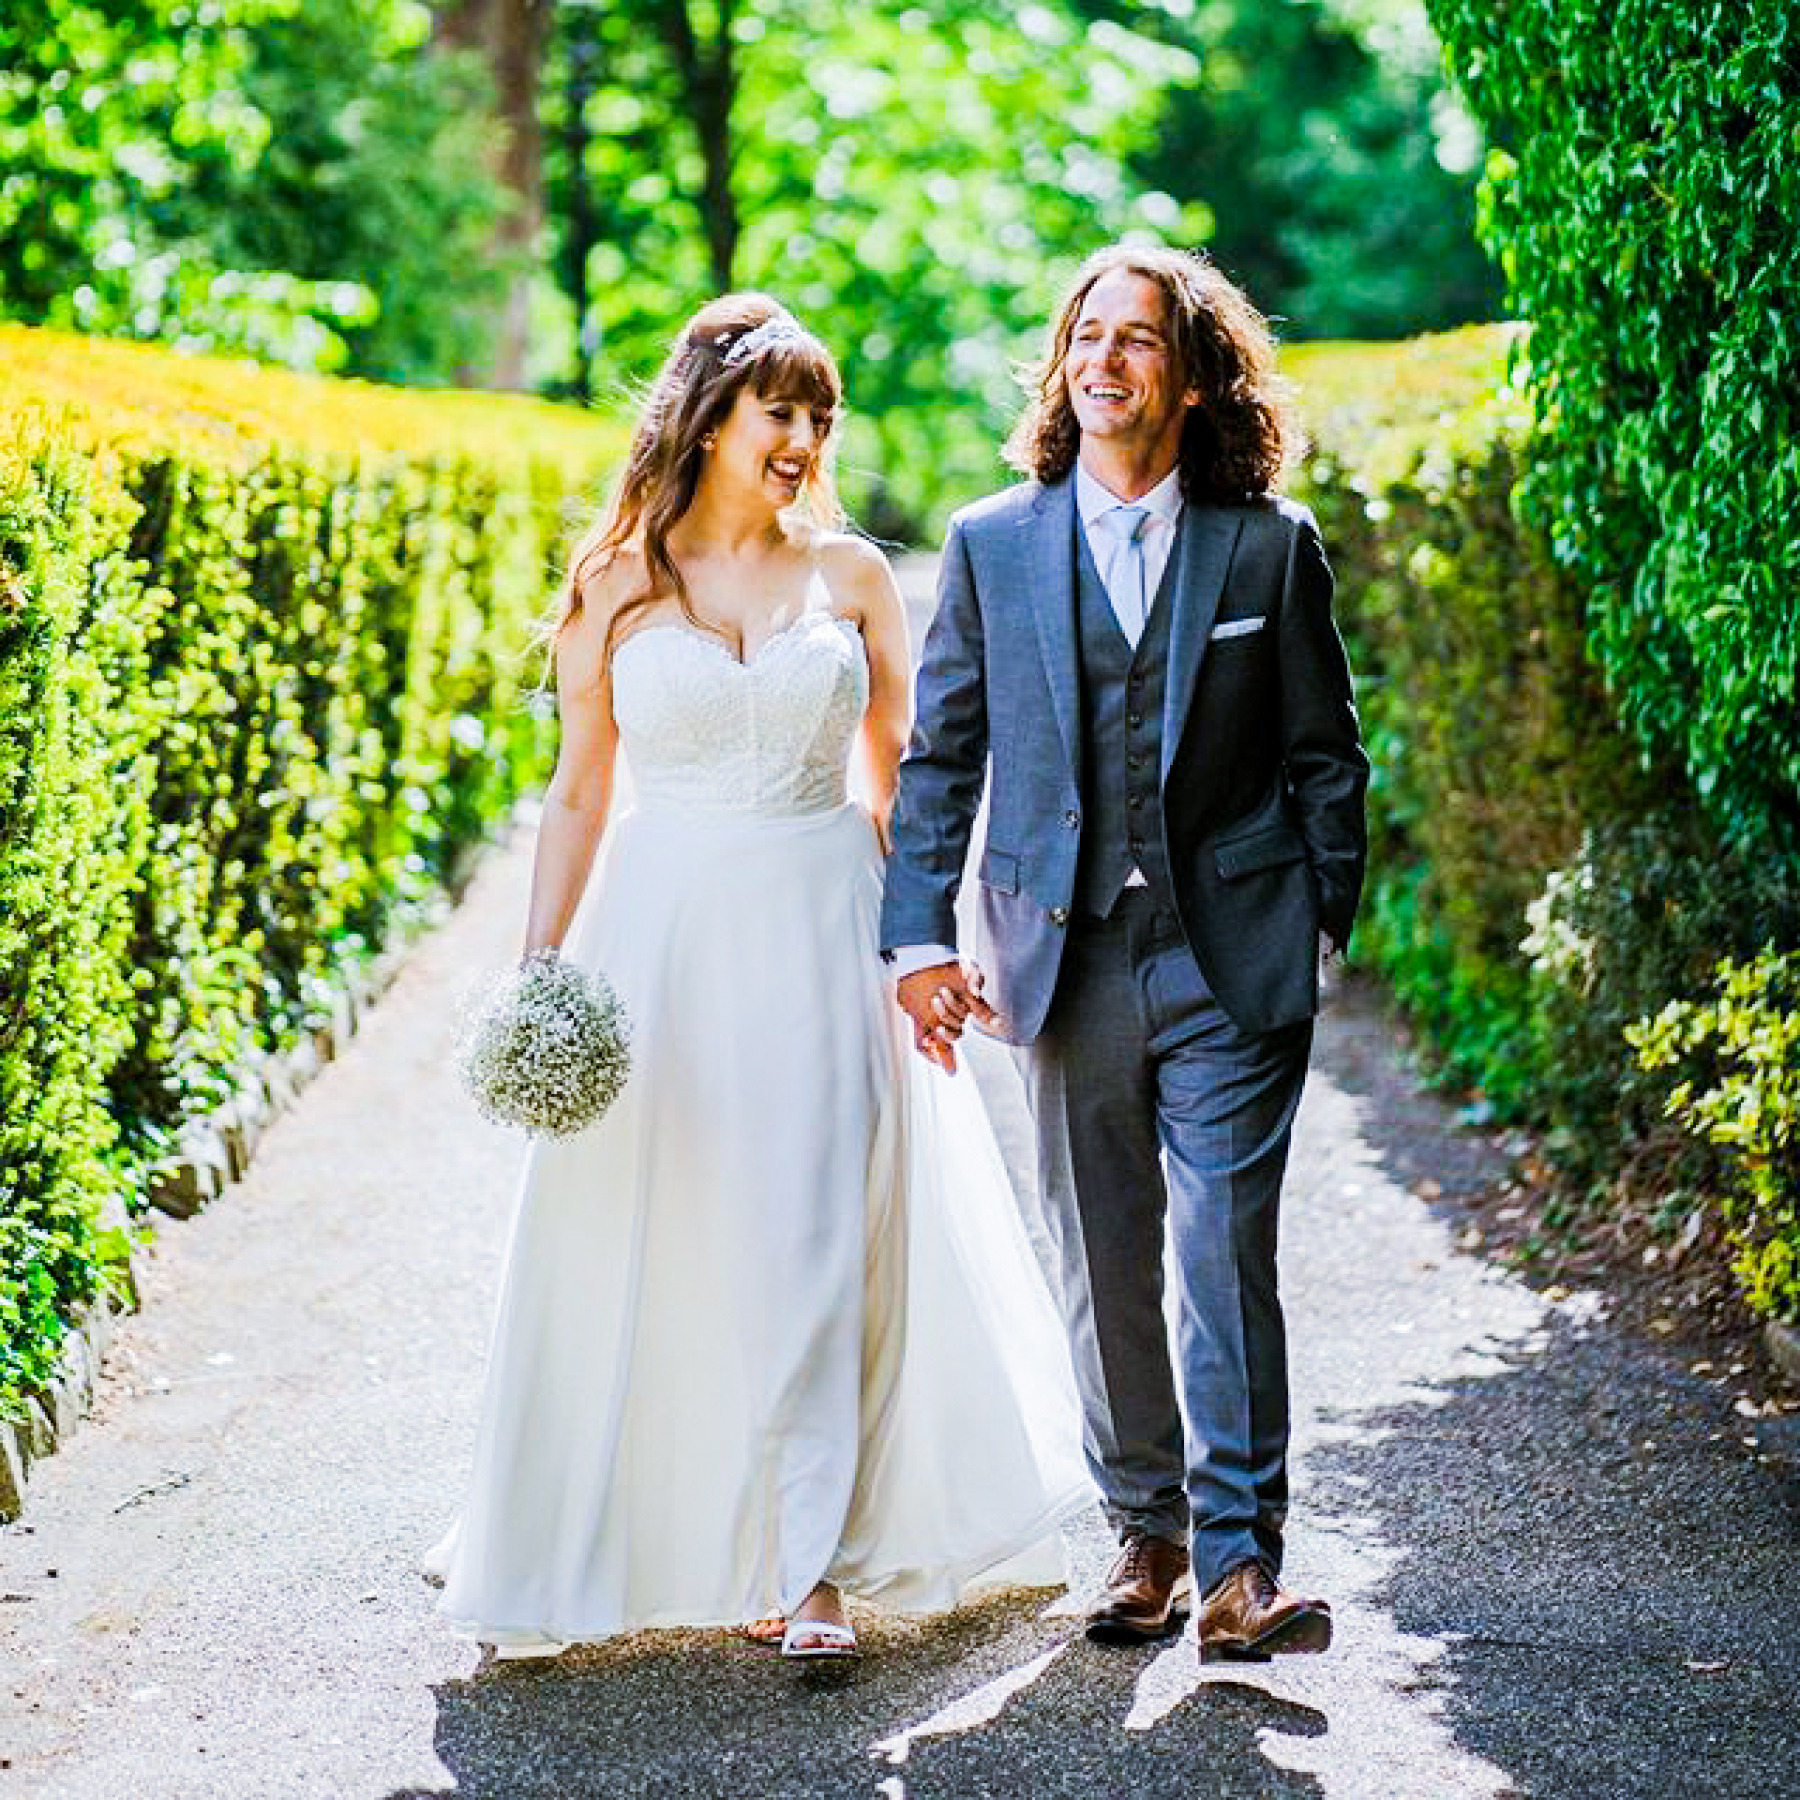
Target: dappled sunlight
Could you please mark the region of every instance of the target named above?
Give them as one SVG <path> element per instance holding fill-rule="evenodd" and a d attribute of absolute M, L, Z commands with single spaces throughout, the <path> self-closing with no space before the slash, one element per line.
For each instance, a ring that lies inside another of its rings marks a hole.
<path fill-rule="evenodd" d="M 1378 1593 L 1401 1558 L 1365 1528 L 1343 1532 L 1326 1585 L 1332 1594 L 1338 1630 L 1334 1649 L 1323 1658 L 1283 1657 L 1265 1664 L 1201 1662 L 1191 1631 L 1163 1650 L 1139 1673 L 1125 1731 L 1193 1730 L 1196 1712 L 1229 1696 L 1253 1697 L 1277 1710 L 1279 1719 L 1256 1727 L 1255 1746 L 1273 1768 L 1313 1777 L 1327 1800 L 1404 1794 L 1420 1769 L 1432 1771 L 1432 1800 L 1495 1800 L 1513 1790 L 1507 1772 L 1459 1748 L 1444 1714 L 1441 1663 L 1454 1633 L 1431 1639 L 1404 1633 L 1377 1599 Z"/>
<path fill-rule="evenodd" d="M 870 1752 L 894 1768 L 905 1765 L 914 1742 L 928 1737 L 949 1735 L 975 1730 L 994 1721 L 1014 1698 L 1033 1683 L 1070 1647 L 1066 1641 L 1017 1668 L 985 1684 L 934 1712 L 929 1718 L 877 1742 Z"/>
<path fill-rule="evenodd" d="M 1193 1771 L 1229 1763 L 1248 1772 L 1234 1792 L 1302 1792 L 1339 1800 L 1384 1800 L 1418 1791 L 1420 1771 L 1430 1771 L 1430 1800 L 1495 1800 L 1516 1790 L 1514 1776 L 1458 1738 L 1459 1629 L 1408 1630 L 1396 1607 L 1416 1545 L 1395 1539 L 1390 1495 L 1350 1462 L 1404 1451 L 1484 1385 L 1516 1376 L 1549 1354 L 1559 1332 L 1586 1333 L 1597 1322 L 1583 1295 L 1554 1304 L 1458 1248 L 1452 1223 L 1419 1206 L 1370 1139 L 1367 1103 L 1315 1069 L 1302 1138 L 1331 1151 L 1297 1154 L 1290 1206 L 1297 1216 L 1289 1276 L 1302 1300 L 1296 1309 L 1296 1497 L 1288 1578 L 1299 1588 L 1331 1597 L 1338 1635 L 1325 1657 L 1283 1657 L 1267 1664 L 1201 1663 L 1193 1630 L 1145 1653 L 1093 1649 L 1077 1634 L 986 1680 L 874 1745 L 880 1800 L 947 1791 L 945 1776 L 1023 1756 L 1054 1717 L 1063 1733 L 1078 1728 L 1110 1769 L 1156 1765 L 1171 1755 Z M 1041 1617 L 1077 1626 L 1085 1595 L 1080 1584 Z M 1430 1274 L 1407 1288 L 1405 1314 L 1393 1311 L 1391 1282 L 1397 1268 Z M 1097 1531 L 1082 1538 L 1091 1579 L 1106 1548 Z M 1154 1760 L 1141 1766 L 1133 1742 Z"/>

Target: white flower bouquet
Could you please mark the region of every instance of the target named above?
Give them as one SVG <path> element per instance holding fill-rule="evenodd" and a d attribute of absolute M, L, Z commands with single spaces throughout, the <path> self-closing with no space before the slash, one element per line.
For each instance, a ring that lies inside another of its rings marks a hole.
<path fill-rule="evenodd" d="M 554 951 L 539 951 L 482 985 L 467 1002 L 456 1050 L 457 1069 L 478 1110 L 490 1121 L 553 1139 L 570 1136 L 598 1121 L 617 1096 L 630 1073 L 629 1025 L 622 1005 L 608 981 L 560 958 Z"/>

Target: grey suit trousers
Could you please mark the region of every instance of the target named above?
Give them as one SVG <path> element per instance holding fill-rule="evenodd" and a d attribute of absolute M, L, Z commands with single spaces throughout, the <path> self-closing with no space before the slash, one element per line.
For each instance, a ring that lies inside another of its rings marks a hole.
<path fill-rule="evenodd" d="M 1054 1244 L 1082 1403 L 1087 1456 L 1113 1527 L 1192 1543 L 1195 1579 L 1202 1593 L 1247 1557 L 1280 1571 L 1287 1494 L 1288 1396 L 1284 1323 L 1276 1282 L 1278 1196 L 1312 1040 L 1311 1020 L 1253 1035 L 1234 1025 L 1208 989 L 1176 919 L 1144 887 L 1129 888 L 1108 918 L 1073 918 L 1045 1029 L 1018 1054 L 1034 1117 L 1047 1225 Z M 1164 1307 L 1165 1229 L 1172 1266 L 1173 1358 Z"/>

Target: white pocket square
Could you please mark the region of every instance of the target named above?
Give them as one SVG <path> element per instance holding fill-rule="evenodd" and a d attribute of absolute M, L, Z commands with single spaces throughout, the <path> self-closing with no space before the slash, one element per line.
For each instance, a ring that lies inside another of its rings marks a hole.
<path fill-rule="evenodd" d="M 1224 622 L 1214 627 L 1210 634 L 1211 641 L 1226 640 L 1252 634 L 1264 628 L 1266 621 L 1266 614 Z"/>

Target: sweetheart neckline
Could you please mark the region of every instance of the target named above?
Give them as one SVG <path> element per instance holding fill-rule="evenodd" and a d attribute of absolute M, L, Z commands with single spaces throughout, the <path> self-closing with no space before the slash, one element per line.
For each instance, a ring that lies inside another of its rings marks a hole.
<path fill-rule="evenodd" d="M 711 649 L 739 671 L 750 672 L 774 645 L 812 620 L 824 618 L 836 625 L 849 627 L 860 638 L 860 627 L 855 619 L 820 608 L 806 610 L 768 635 L 747 658 L 737 655 L 717 637 L 668 621 L 658 621 L 647 624 L 630 633 L 614 652 L 615 660 L 633 641 L 657 632 L 669 633 L 689 639 Z"/>

